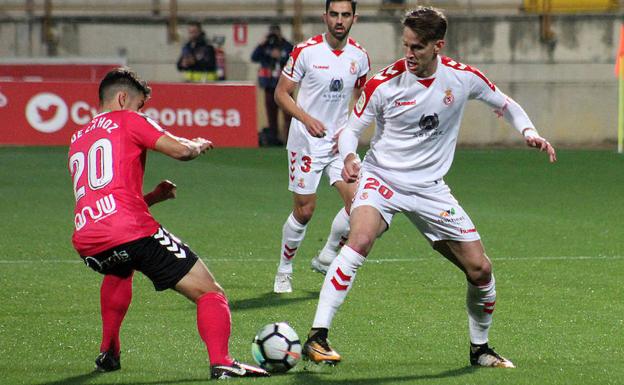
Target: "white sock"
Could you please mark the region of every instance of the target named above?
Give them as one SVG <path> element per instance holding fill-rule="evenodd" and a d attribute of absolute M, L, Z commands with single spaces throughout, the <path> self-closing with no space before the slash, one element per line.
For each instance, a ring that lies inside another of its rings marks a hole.
<path fill-rule="evenodd" d="M 483 344 L 488 342 L 488 336 L 490 327 L 491 327 L 496 299 L 495 280 L 493 274 L 491 280 L 488 284 L 481 286 L 476 286 L 467 281 L 467 298 L 466 302 L 468 315 L 470 340 L 474 344 Z"/>
<path fill-rule="evenodd" d="M 329 328 L 334 317 L 339 308 L 346 298 L 348 292 L 353 285 L 357 270 L 366 261 L 364 257 L 349 247 L 344 245 L 337 258 L 336 257 L 331 264 L 327 273 L 320 293 L 319 300 L 313 324 L 313 328 Z"/>
<path fill-rule="evenodd" d="M 298 248 L 304 238 L 307 226 L 299 223 L 295 218 L 292 212 L 291 212 L 283 227 L 281 248 L 280 261 L 278 269 L 278 273 L 287 273 L 291 274 L 293 270 L 292 263 Z"/>
<path fill-rule="evenodd" d="M 349 223 L 349 215 L 343 206 L 336 215 L 332 223 L 331 230 L 325 245 L 318 257 L 319 261 L 325 265 L 330 265 L 346 242 L 347 241 L 350 228 Z"/>

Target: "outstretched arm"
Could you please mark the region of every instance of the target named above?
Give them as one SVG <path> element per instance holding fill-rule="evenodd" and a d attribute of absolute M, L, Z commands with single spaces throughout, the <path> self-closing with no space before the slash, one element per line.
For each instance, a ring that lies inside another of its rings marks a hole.
<path fill-rule="evenodd" d="M 556 152 L 552 145 L 538 133 L 530 119 L 524 110 L 519 104 L 509 97 L 506 96 L 505 105 L 497 113 L 502 116 L 517 130 L 523 135 L 526 144 L 530 147 L 536 148 L 548 154 L 550 162 L 552 163 L 556 162 Z"/>
<path fill-rule="evenodd" d="M 540 136 L 538 132 L 533 128 L 525 128 L 522 132 L 525 139 L 526 144 L 530 147 L 536 148 L 540 151 L 548 154 L 550 162 L 553 163 L 557 161 L 556 152 L 554 148 L 547 140 Z"/>
<path fill-rule="evenodd" d="M 160 137 L 157 141 L 154 148 L 157 151 L 176 159 L 183 161 L 191 160 L 213 148 L 212 142 L 203 138 L 195 138 L 191 140 L 185 138 L 177 137 L 168 133 Z"/>
<path fill-rule="evenodd" d="M 149 207 L 157 203 L 170 199 L 175 199 L 177 186 L 169 180 L 163 180 L 150 192 L 144 195 L 144 200 Z"/>

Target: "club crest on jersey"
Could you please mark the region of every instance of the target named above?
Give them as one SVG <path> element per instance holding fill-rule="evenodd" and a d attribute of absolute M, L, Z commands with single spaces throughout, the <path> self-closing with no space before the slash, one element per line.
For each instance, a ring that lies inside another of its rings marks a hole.
<path fill-rule="evenodd" d="M 340 78 L 336 79 L 332 78 L 329 87 L 330 92 L 340 92 L 343 90 L 344 86 L 343 80 Z"/>
<path fill-rule="evenodd" d="M 305 183 L 304 178 L 299 178 L 297 186 L 301 188 L 305 188 Z"/>
<path fill-rule="evenodd" d="M 448 106 L 452 104 L 454 102 L 454 98 L 455 99 L 451 89 L 447 89 L 445 92 L 445 96 L 443 100 L 444 104 Z"/>
<path fill-rule="evenodd" d="M 368 199 L 368 192 L 364 191 L 360 196 L 360 200 L 364 200 Z"/>
<path fill-rule="evenodd" d="M 432 130 L 436 129 L 439 125 L 439 118 L 437 113 L 432 114 L 434 115 L 422 115 L 419 122 L 419 127 L 423 130 Z"/>
<path fill-rule="evenodd" d="M 354 61 L 352 61 L 350 67 L 350 73 L 352 74 L 356 74 L 357 72 L 357 63 Z"/>

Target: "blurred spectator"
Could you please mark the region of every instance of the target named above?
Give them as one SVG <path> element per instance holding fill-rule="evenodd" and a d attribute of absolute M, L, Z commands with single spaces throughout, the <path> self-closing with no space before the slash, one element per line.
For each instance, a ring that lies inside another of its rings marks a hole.
<path fill-rule="evenodd" d="M 226 69 L 225 51 L 223 47 L 225 42 L 225 36 L 221 35 L 215 35 L 212 39 L 215 48 L 216 68 L 218 80 L 226 80 L 226 74 L 225 67 Z"/>
<path fill-rule="evenodd" d="M 183 72 L 186 81 L 195 82 L 200 82 L 213 81 L 218 79 L 216 61 L 215 47 L 206 39 L 205 33 L 199 22 L 191 22 L 188 27 L 188 33 L 189 39 L 182 49 L 182 51 L 177 63 L 178 70 Z"/>
<path fill-rule="evenodd" d="M 259 85 L 265 92 L 265 105 L 268 122 L 268 127 L 264 129 L 260 135 L 260 144 L 264 146 L 279 145 L 283 145 L 283 143 L 278 137 L 278 120 L 279 108 L 274 99 L 274 94 L 282 69 L 286 64 L 294 46 L 282 36 L 280 27 L 277 25 L 271 25 L 264 41 L 255 48 L 251 56 L 252 61 L 261 64 L 258 73 L 258 79 Z M 291 117 L 284 112 L 285 129 L 287 138 Z"/>

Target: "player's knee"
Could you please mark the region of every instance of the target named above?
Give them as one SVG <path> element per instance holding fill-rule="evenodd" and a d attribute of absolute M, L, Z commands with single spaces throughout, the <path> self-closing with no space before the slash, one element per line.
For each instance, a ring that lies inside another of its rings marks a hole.
<path fill-rule="evenodd" d="M 376 238 L 369 234 L 361 233 L 356 233 L 350 232 L 348 240 L 348 246 L 364 256 L 366 256 L 372 247 L 372 246 Z"/>
<path fill-rule="evenodd" d="M 484 285 L 488 284 L 491 280 L 492 272 L 492 266 L 490 261 L 486 258 L 481 258 L 483 259 L 479 263 L 471 265 L 467 270 L 466 273 L 470 281 L 477 285 Z"/>
<path fill-rule="evenodd" d="M 293 210 L 293 214 L 298 222 L 303 225 L 307 224 L 311 219 L 313 215 L 315 209 L 315 205 L 313 204 L 309 204 L 305 205 L 299 206 Z"/>

